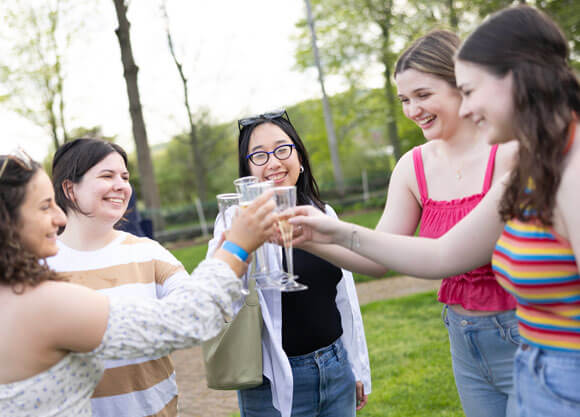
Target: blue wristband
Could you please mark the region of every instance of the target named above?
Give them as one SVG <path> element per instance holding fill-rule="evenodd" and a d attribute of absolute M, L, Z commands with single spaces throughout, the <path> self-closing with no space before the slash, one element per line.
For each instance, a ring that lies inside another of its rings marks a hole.
<path fill-rule="evenodd" d="M 249 254 L 242 248 L 236 244 L 230 241 L 225 241 L 222 246 L 222 250 L 223 249 L 229 252 L 241 260 L 242 262 L 246 262 L 248 258 Z"/>

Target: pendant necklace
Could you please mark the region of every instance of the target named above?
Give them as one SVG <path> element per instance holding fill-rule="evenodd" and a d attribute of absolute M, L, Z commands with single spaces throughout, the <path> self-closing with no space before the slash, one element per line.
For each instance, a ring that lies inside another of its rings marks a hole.
<path fill-rule="evenodd" d="M 463 163 L 462 163 L 459 168 L 456 169 L 456 178 L 457 180 L 461 180 L 462 179 L 462 175 Z"/>

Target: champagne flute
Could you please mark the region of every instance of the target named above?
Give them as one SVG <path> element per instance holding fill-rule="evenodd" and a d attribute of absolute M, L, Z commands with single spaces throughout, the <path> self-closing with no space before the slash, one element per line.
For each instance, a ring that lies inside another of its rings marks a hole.
<path fill-rule="evenodd" d="M 309 287 L 294 280 L 299 277 L 294 275 L 293 260 L 293 249 L 292 245 L 293 235 L 293 225 L 289 223 L 287 219 L 279 219 L 278 225 L 284 245 L 284 249 L 286 257 L 287 269 L 286 275 L 287 279 L 280 291 L 287 292 L 301 291 L 307 289 Z M 274 188 L 274 196 L 276 203 L 276 209 L 279 213 L 289 209 L 293 209 L 296 205 L 296 186 L 282 186 Z"/>
<path fill-rule="evenodd" d="M 230 211 L 230 207 L 239 206 L 241 194 L 237 193 L 226 193 L 224 194 L 218 194 L 216 197 L 218 205 L 219 215 L 221 219 L 224 230 L 228 230 L 231 222 L 226 216 L 226 212 Z"/>
<path fill-rule="evenodd" d="M 233 181 L 237 193 L 240 194 L 240 198 L 239 203 L 241 208 L 245 208 L 250 204 L 253 199 L 249 193 L 248 188 L 250 185 L 258 183 L 258 178 L 254 176 L 248 176 L 242 177 L 237 179 Z"/>
<path fill-rule="evenodd" d="M 255 251 L 255 256 L 250 265 L 250 276 L 256 280 L 256 287 L 263 289 L 279 289 L 281 285 L 270 279 L 268 275 L 270 275 L 267 254 L 263 245 Z M 273 181 L 268 181 L 259 186 L 258 178 L 253 176 L 247 176 L 234 180 L 234 184 L 238 193 L 240 194 L 240 208 L 244 209 L 259 195 L 265 190 L 273 187 Z M 256 185 L 253 190 L 249 188 Z"/>
<path fill-rule="evenodd" d="M 273 276 L 279 277 L 281 274 L 273 272 L 270 266 L 267 249 L 267 243 L 266 243 L 256 250 L 256 255 L 254 267 L 251 276 L 255 278 L 258 286 L 263 289 L 281 289 L 282 285 L 279 281 L 272 279 Z M 247 188 L 249 195 L 249 199 L 252 201 L 266 191 L 272 189 L 274 185 L 273 181 L 265 181 L 249 185 Z"/>
<path fill-rule="evenodd" d="M 233 214 L 231 213 L 239 204 L 241 195 L 237 193 L 226 193 L 224 194 L 218 194 L 216 197 L 218 205 L 219 213 L 218 217 L 221 221 L 224 231 L 229 229 L 231 225 L 231 220 L 235 212 Z M 249 294 L 247 287 L 247 281 L 242 278 L 242 288 L 241 292 L 244 296 Z"/>

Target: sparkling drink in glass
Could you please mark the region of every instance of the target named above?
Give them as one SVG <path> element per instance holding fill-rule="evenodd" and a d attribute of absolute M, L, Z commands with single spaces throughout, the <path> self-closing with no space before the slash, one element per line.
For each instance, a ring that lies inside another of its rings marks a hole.
<path fill-rule="evenodd" d="M 294 274 L 293 261 L 293 249 L 292 245 L 293 237 L 293 225 L 289 223 L 287 219 L 280 218 L 278 222 L 279 229 L 283 242 L 287 266 L 286 279 L 281 291 L 286 292 L 302 291 L 308 289 L 307 286 L 296 281 L 297 275 Z M 274 188 L 274 196 L 276 203 L 276 210 L 281 213 L 296 207 L 296 186 L 282 186 Z"/>

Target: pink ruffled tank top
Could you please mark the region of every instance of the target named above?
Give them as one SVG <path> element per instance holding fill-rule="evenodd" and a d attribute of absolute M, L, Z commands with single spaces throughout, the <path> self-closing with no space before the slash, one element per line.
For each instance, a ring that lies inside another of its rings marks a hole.
<path fill-rule="evenodd" d="M 422 160 L 421 147 L 413 148 L 413 156 L 414 166 L 422 203 L 422 212 L 419 236 L 431 238 L 437 238 L 444 234 L 471 211 L 481 200 L 489 190 L 492 182 L 497 145 L 491 149 L 485 174 L 482 192 L 465 197 L 448 201 L 437 201 L 429 198 Z M 438 301 L 449 305 L 458 304 L 468 310 L 491 311 L 497 311 L 514 309 L 516 305 L 515 299 L 502 288 L 496 280 L 490 264 L 488 264 L 463 274 L 449 277 L 443 280 L 438 293 Z"/>

